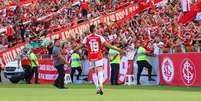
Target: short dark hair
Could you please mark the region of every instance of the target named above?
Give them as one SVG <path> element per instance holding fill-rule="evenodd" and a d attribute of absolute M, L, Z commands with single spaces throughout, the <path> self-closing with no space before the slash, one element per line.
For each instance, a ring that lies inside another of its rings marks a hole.
<path fill-rule="evenodd" d="M 94 33 L 95 29 L 95 25 L 91 25 L 90 28 L 90 32 L 93 33 Z"/>
<path fill-rule="evenodd" d="M 60 39 L 56 38 L 58 39 L 54 39 L 54 43 L 57 43 L 55 42 L 60 41 Z"/>

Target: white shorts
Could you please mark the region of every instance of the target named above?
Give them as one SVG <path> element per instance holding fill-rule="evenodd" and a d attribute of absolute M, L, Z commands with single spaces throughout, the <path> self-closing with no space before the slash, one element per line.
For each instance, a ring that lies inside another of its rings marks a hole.
<path fill-rule="evenodd" d="M 89 64 L 89 68 L 96 68 L 102 66 L 103 66 L 103 59 L 99 59 L 101 60 L 96 60 L 92 61 L 94 60 L 88 62 Z"/>

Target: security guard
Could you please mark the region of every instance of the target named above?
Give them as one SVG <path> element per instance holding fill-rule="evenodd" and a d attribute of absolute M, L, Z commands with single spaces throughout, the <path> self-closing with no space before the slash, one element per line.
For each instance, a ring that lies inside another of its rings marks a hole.
<path fill-rule="evenodd" d="M 142 72 L 144 67 L 148 68 L 148 80 L 150 81 L 154 81 L 156 80 L 152 79 L 151 75 L 152 71 L 152 67 L 147 60 L 147 55 L 152 55 L 150 53 L 146 52 L 146 49 L 144 47 L 144 42 L 140 42 L 142 43 L 138 43 L 139 48 L 137 50 L 137 63 L 138 67 L 137 76 L 137 85 L 140 85 L 140 78 L 141 72 Z"/>
<path fill-rule="evenodd" d="M 38 79 L 38 70 L 39 64 L 38 59 L 36 55 L 36 52 L 37 50 L 33 48 L 31 53 L 30 54 L 29 58 L 31 62 L 32 70 L 32 78 L 34 73 L 35 76 L 35 84 L 39 84 Z"/>
<path fill-rule="evenodd" d="M 76 52 L 75 52 L 71 54 L 71 63 L 70 61 L 71 69 L 71 75 L 70 73 L 72 82 L 73 82 L 73 76 L 76 70 L 78 71 L 77 80 L 79 80 L 79 78 L 81 75 L 82 71 L 81 66 L 81 62 L 80 55 Z"/>
<path fill-rule="evenodd" d="M 120 52 L 116 51 L 117 50 L 110 49 L 109 52 L 110 61 L 111 67 L 111 85 L 118 85 L 118 76 L 120 65 Z M 112 44 L 116 46 L 119 44 L 116 42 L 117 43 L 113 42 Z"/>

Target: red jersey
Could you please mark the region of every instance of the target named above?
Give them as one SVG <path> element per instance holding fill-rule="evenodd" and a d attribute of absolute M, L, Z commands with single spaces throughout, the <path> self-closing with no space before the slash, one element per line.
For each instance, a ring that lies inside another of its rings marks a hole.
<path fill-rule="evenodd" d="M 88 7 L 88 3 L 86 2 L 82 2 L 81 5 L 82 9 L 87 9 Z"/>
<path fill-rule="evenodd" d="M 10 24 L 7 28 L 7 35 L 9 36 L 13 36 L 13 30 L 11 25 Z"/>
<path fill-rule="evenodd" d="M 99 60 L 103 58 L 102 51 L 102 47 L 104 42 L 106 42 L 106 41 L 103 37 L 103 36 L 95 34 L 91 34 L 86 37 L 85 38 L 83 41 L 83 44 L 85 44 L 88 50 L 88 59 L 91 60 Z"/>
<path fill-rule="evenodd" d="M 21 62 L 22 65 L 29 65 L 30 67 L 30 63 L 29 59 L 23 59 Z"/>

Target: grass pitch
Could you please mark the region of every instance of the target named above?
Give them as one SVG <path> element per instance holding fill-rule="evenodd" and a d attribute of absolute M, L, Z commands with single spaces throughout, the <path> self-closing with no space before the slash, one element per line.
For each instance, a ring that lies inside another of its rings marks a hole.
<path fill-rule="evenodd" d="M 51 85 L 39 85 L 13 84 L 0 84 L 0 101 L 201 101 L 201 87 L 181 87 L 159 86 L 123 86 L 125 85 L 118 86 L 114 86 L 106 85 L 104 91 L 104 95 L 96 95 L 96 91 L 94 85 L 90 84 L 78 85 L 67 85 L 68 89 L 58 89 Z"/>

